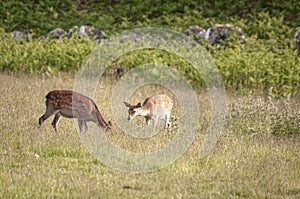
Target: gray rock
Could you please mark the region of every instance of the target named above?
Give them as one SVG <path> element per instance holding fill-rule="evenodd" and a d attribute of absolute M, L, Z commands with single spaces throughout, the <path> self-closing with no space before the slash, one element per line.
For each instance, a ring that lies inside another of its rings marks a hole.
<path fill-rule="evenodd" d="M 99 42 L 102 39 L 106 39 L 105 34 L 103 30 L 98 28 L 94 28 L 89 26 L 83 25 L 79 26 L 75 26 L 71 28 L 68 32 L 68 36 L 70 37 L 71 36 L 76 32 L 78 33 L 78 37 L 81 38 L 87 38 L 95 39 L 95 43 Z"/>
<path fill-rule="evenodd" d="M 236 38 L 240 40 L 244 40 L 244 33 L 242 29 L 231 24 L 215 24 L 215 25 L 211 27 L 206 31 L 205 36 L 205 40 L 211 44 L 213 45 L 219 43 L 223 44 L 222 43 L 222 41 L 224 41 L 228 38 Z"/>
<path fill-rule="evenodd" d="M 182 33 L 186 34 L 188 36 L 192 35 L 196 36 L 201 35 L 199 36 L 204 36 L 206 31 L 204 28 L 198 26 L 198 25 L 195 25 L 191 26 Z"/>
<path fill-rule="evenodd" d="M 184 34 L 191 37 L 198 42 L 201 43 L 204 39 L 206 31 L 204 28 L 198 26 L 198 25 L 195 25 L 191 26 L 187 29 L 183 31 L 183 35 Z"/>
<path fill-rule="evenodd" d="M 48 38 L 54 39 L 63 38 L 67 36 L 67 32 L 61 28 L 55 28 L 55 29 L 49 32 L 48 34 Z"/>
<path fill-rule="evenodd" d="M 299 56 L 300 54 L 300 30 L 297 30 L 294 35 L 295 43 L 295 47 L 298 52 Z"/>
<path fill-rule="evenodd" d="M 28 38 L 28 37 L 24 32 L 20 31 L 13 31 L 12 34 L 13 38 L 18 41 L 25 40 L 29 39 Z"/>
<path fill-rule="evenodd" d="M 204 41 L 206 41 L 212 45 L 219 43 L 219 44 L 223 44 L 226 39 L 231 38 L 236 38 L 242 41 L 244 40 L 244 33 L 242 29 L 231 24 L 216 24 L 206 30 L 203 28 L 196 25 L 191 26 L 187 29 L 183 31 L 183 35 L 184 34 L 190 37 L 191 37 L 198 42 L 201 43 Z"/>

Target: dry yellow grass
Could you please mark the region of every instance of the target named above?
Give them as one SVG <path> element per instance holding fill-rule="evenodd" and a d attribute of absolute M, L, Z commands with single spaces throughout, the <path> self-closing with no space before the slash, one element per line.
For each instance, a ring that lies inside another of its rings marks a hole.
<path fill-rule="evenodd" d="M 210 154 L 203 159 L 199 159 L 198 154 L 210 113 L 203 107 L 210 107 L 209 99 L 203 93 L 198 96 L 202 101 L 203 115 L 199 130 L 199 134 L 187 152 L 173 164 L 156 172 L 135 174 L 119 171 L 109 168 L 97 161 L 84 147 L 76 131 L 73 121 L 63 118 L 58 125 L 58 132 L 53 131 L 51 124 L 52 118 L 43 123 L 42 129 L 38 129 L 38 119 L 45 111 L 43 100 L 44 95 L 51 89 L 73 89 L 73 76 L 62 74 L 52 77 L 48 77 L 33 75 L 22 75 L 12 76 L 4 74 L 0 74 L 1 85 L 0 90 L 0 192 L 0 198 L 143 198 L 286 198 L 300 198 L 300 161 L 299 152 L 300 144 L 299 136 L 287 136 L 275 137 L 270 132 L 270 124 L 246 117 L 247 113 L 242 111 L 240 117 L 234 117 L 233 109 L 229 109 L 229 116 L 223 133 L 216 146 Z M 147 141 L 134 140 L 117 129 L 113 133 L 107 136 L 119 146 L 129 150 L 143 151 L 145 145 L 151 145 L 150 150 L 160 147 L 172 138 L 172 133 L 158 136 Z M 96 101 L 104 117 L 113 121 L 109 100 L 102 98 L 110 95 L 111 83 L 107 82 L 107 86 L 98 89 Z M 233 104 L 238 104 L 238 108 L 246 107 L 260 102 L 232 95 L 228 97 L 229 108 Z M 296 109 L 299 108 L 299 101 L 293 101 L 291 105 Z M 151 92 L 151 87 L 145 89 Z M 143 95 L 137 97 L 143 99 Z M 162 143 L 156 141 L 161 139 Z"/>

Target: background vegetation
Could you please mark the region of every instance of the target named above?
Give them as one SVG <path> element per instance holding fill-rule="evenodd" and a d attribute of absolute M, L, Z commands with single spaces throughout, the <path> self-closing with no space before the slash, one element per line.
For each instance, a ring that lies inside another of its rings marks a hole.
<path fill-rule="evenodd" d="M 262 25 L 267 29 L 277 30 L 270 23 L 266 23 L 269 19 L 264 17 L 261 13 L 267 13 L 271 19 L 281 18 L 287 26 L 294 28 L 299 27 L 299 7 L 300 3 L 296 0 L 284 1 L 278 1 L 256 0 L 258 1 L 245 0 L 237 2 L 232 0 L 211 2 L 203 0 L 196 1 L 194 0 L 166 1 L 158 0 L 141 2 L 137 0 L 126 1 L 122 0 L 115 0 L 95 1 L 81 0 L 73 1 L 69 0 L 53 1 L 47 0 L 43 1 L 39 0 L 29 1 L 15 1 L 3 0 L 1 3 L 1 22 L 2 26 L 7 32 L 11 32 L 15 30 L 21 30 L 32 31 L 38 35 L 45 34 L 56 27 L 60 27 L 66 29 L 79 24 L 89 25 L 105 29 L 108 35 L 119 33 L 121 31 L 136 27 L 153 26 L 166 27 L 180 31 L 191 25 L 197 24 L 205 28 L 217 23 L 221 23 L 236 22 L 240 20 L 253 24 L 245 30 L 247 35 L 258 34 L 259 38 L 264 39 L 268 39 L 271 35 L 266 31 L 260 29 Z"/>
<path fill-rule="evenodd" d="M 77 25 L 87 25 L 103 29 L 108 38 L 125 30 L 129 30 L 133 28 L 152 26 L 169 28 L 181 32 L 192 25 L 198 25 L 206 29 L 217 23 L 231 23 L 242 28 L 246 38 L 246 43 L 242 44 L 235 39 L 231 40 L 224 46 L 212 46 L 203 44 L 213 56 L 214 61 L 221 72 L 226 86 L 235 90 L 242 90 L 247 89 L 268 91 L 272 88 L 272 93 L 277 96 L 286 96 L 290 94 L 296 95 L 299 91 L 300 77 L 299 57 L 296 51 L 293 36 L 299 25 L 300 2 L 295 0 L 291 1 L 250 1 L 246 0 L 237 2 L 233 1 L 220 1 L 214 2 L 189 0 L 185 1 L 145 1 L 141 3 L 135 0 L 130 2 L 113 0 L 109 1 L 71 1 L 67 0 L 59 1 L 11 1 L 3 0 L 0 7 L 0 32 L 1 36 L 0 49 L 1 58 L 0 63 L 0 70 L 12 73 L 19 72 L 52 74 L 59 71 L 76 72 L 86 57 L 96 45 L 90 39 L 77 39 L 76 35 L 70 39 L 54 40 L 37 40 L 38 36 L 47 35 L 50 31 L 58 27 L 68 30 Z M 192 81 L 199 82 L 201 78 L 199 74 L 187 71 L 187 63 L 173 56 L 166 55 L 162 52 L 151 52 L 152 57 L 144 51 L 130 54 L 120 59 L 116 66 L 128 69 L 149 60 L 158 63 L 175 66 Z M 29 36 L 29 42 L 14 42 L 9 33 L 15 30 L 25 31 Z"/>

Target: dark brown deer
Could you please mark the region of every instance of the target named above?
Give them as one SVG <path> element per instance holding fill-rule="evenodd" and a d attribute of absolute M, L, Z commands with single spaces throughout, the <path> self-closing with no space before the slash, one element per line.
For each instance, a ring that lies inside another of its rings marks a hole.
<path fill-rule="evenodd" d="M 62 116 L 68 118 L 75 118 L 78 120 L 78 124 L 80 132 L 88 130 L 87 122 L 91 121 L 95 123 L 98 127 L 107 128 L 111 129 L 111 123 L 109 120 L 108 124 L 103 118 L 99 110 L 94 101 L 87 97 L 77 92 L 69 90 L 52 90 L 45 96 L 44 101 L 46 105 L 46 111 L 44 115 L 39 118 L 39 127 L 41 127 L 42 123 L 48 118 L 54 114 L 55 116 L 52 123 L 53 128 L 57 131 L 57 124 Z"/>

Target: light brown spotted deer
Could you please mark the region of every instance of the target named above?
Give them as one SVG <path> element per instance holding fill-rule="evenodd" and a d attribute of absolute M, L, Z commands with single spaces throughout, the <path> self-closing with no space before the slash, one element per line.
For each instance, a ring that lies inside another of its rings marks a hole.
<path fill-rule="evenodd" d="M 77 92 L 72 91 L 68 90 L 52 90 L 45 96 L 44 101 L 46 105 L 46 111 L 44 115 L 39 118 L 39 127 L 41 127 L 42 123 L 48 118 L 54 114 L 55 115 L 52 124 L 53 128 L 57 131 L 57 124 L 62 116 L 68 118 L 75 118 L 78 120 L 78 124 L 80 132 L 88 130 L 87 122 L 91 121 L 95 123 L 98 127 L 107 128 L 111 129 L 111 123 L 109 120 L 108 124 L 103 118 L 99 110 L 94 101 L 87 97 Z"/>
<path fill-rule="evenodd" d="M 146 124 L 149 125 L 152 118 L 153 121 L 154 119 L 154 126 L 156 126 L 158 122 L 158 121 L 161 117 L 165 122 L 165 126 L 166 128 L 171 127 L 170 118 L 171 111 L 173 107 L 174 102 L 173 101 L 168 95 L 164 94 L 159 94 L 161 95 L 157 95 L 146 98 L 142 105 L 140 104 L 142 103 L 137 103 L 136 105 L 132 105 L 126 102 L 123 103 L 129 108 L 128 111 L 129 114 L 128 117 L 129 122 L 137 116 L 144 116 L 146 121 Z"/>

